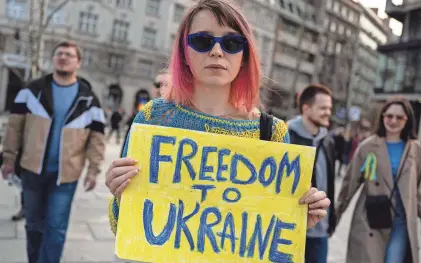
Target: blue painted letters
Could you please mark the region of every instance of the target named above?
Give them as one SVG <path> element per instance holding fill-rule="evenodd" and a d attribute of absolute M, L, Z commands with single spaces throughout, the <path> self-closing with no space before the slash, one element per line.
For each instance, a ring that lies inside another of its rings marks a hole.
<path fill-rule="evenodd" d="M 161 144 L 170 144 L 174 145 L 176 141 L 175 137 L 171 137 L 161 136 L 155 135 L 157 136 L 153 136 L 152 141 L 150 157 L 150 174 L 149 179 L 151 183 L 158 183 L 158 175 L 160 162 L 172 162 L 172 159 L 170 155 L 160 155 Z"/>

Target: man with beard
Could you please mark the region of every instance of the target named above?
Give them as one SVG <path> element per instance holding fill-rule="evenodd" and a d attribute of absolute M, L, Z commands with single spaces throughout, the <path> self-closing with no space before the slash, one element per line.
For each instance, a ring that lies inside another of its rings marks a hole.
<path fill-rule="evenodd" d="M 332 93 L 327 87 L 317 84 L 309 86 L 302 91 L 298 98 L 298 104 L 301 115 L 288 122 L 291 143 L 294 144 L 316 147 L 316 155 L 312 178 L 312 185 L 320 190 L 325 192 L 332 203 L 328 211 L 328 215 L 313 228 L 307 231 L 305 258 L 306 263 L 327 263 L 328 238 L 334 231 L 336 224 L 334 209 L 334 191 L 335 169 L 335 151 L 334 140 L 328 134 L 329 119 L 331 115 L 332 107 Z"/>
<path fill-rule="evenodd" d="M 53 52 L 54 72 L 31 81 L 26 87 L 20 90 L 14 102 L 6 131 L 4 150 L 4 163 L 1 168 L 4 179 L 14 172 L 14 164 L 18 151 L 22 146 L 22 154 L 20 162 L 24 202 L 24 216 L 26 220 L 27 253 L 29 263 L 55 263 L 60 262 L 65 241 L 72 201 L 78 182 L 87 158 L 89 163 L 84 183 L 85 190 L 90 192 L 95 186 L 97 176 L 100 172 L 100 165 L 104 157 L 105 144 L 104 139 L 104 128 L 105 122 L 104 113 L 100 106 L 98 99 L 92 91 L 89 82 L 77 76 L 81 61 L 81 51 L 75 42 L 62 42 L 56 46 Z"/>

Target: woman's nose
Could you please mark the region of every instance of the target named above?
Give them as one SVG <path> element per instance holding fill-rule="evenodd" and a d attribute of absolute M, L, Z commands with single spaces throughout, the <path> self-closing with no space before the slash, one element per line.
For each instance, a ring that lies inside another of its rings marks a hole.
<path fill-rule="evenodd" d="M 212 57 L 216 56 L 217 57 L 222 57 L 223 55 L 223 51 L 219 43 L 216 43 L 213 47 L 211 51 L 210 52 L 210 56 Z"/>

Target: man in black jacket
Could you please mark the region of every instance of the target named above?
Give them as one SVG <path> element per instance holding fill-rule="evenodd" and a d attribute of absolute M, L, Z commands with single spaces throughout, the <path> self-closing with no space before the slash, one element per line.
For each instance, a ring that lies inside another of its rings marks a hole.
<path fill-rule="evenodd" d="M 332 95 L 330 90 L 326 86 L 315 84 L 309 86 L 303 90 L 298 98 L 298 105 L 302 115 L 288 122 L 291 143 L 294 144 L 316 147 L 316 159 L 313 171 L 312 181 L 312 185 L 325 192 L 332 203 L 328 211 L 328 215 L 313 228 L 307 231 L 307 235 L 305 257 L 306 263 L 327 263 L 328 237 L 333 233 L 336 223 L 334 209 L 334 191 L 335 169 L 335 151 L 333 138 L 328 135 L 329 117 L 331 116 L 332 104 Z"/>

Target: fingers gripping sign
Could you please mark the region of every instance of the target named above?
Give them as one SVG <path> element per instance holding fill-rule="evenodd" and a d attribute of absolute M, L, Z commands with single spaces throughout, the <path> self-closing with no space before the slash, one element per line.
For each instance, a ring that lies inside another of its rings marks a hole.
<path fill-rule="evenodd" d="M 122 192 L 126 189 L 130 182 L 132 178 L 138 174 L 141 168 L 136 166 L 137 162 L 136 160 L 128 157 L 124 158 L 121 158 L 114 160 L 108 169 L 106 173 L 106 178 L 105 185 L 109 188 L 111 193 L 120 200 Z"/>

